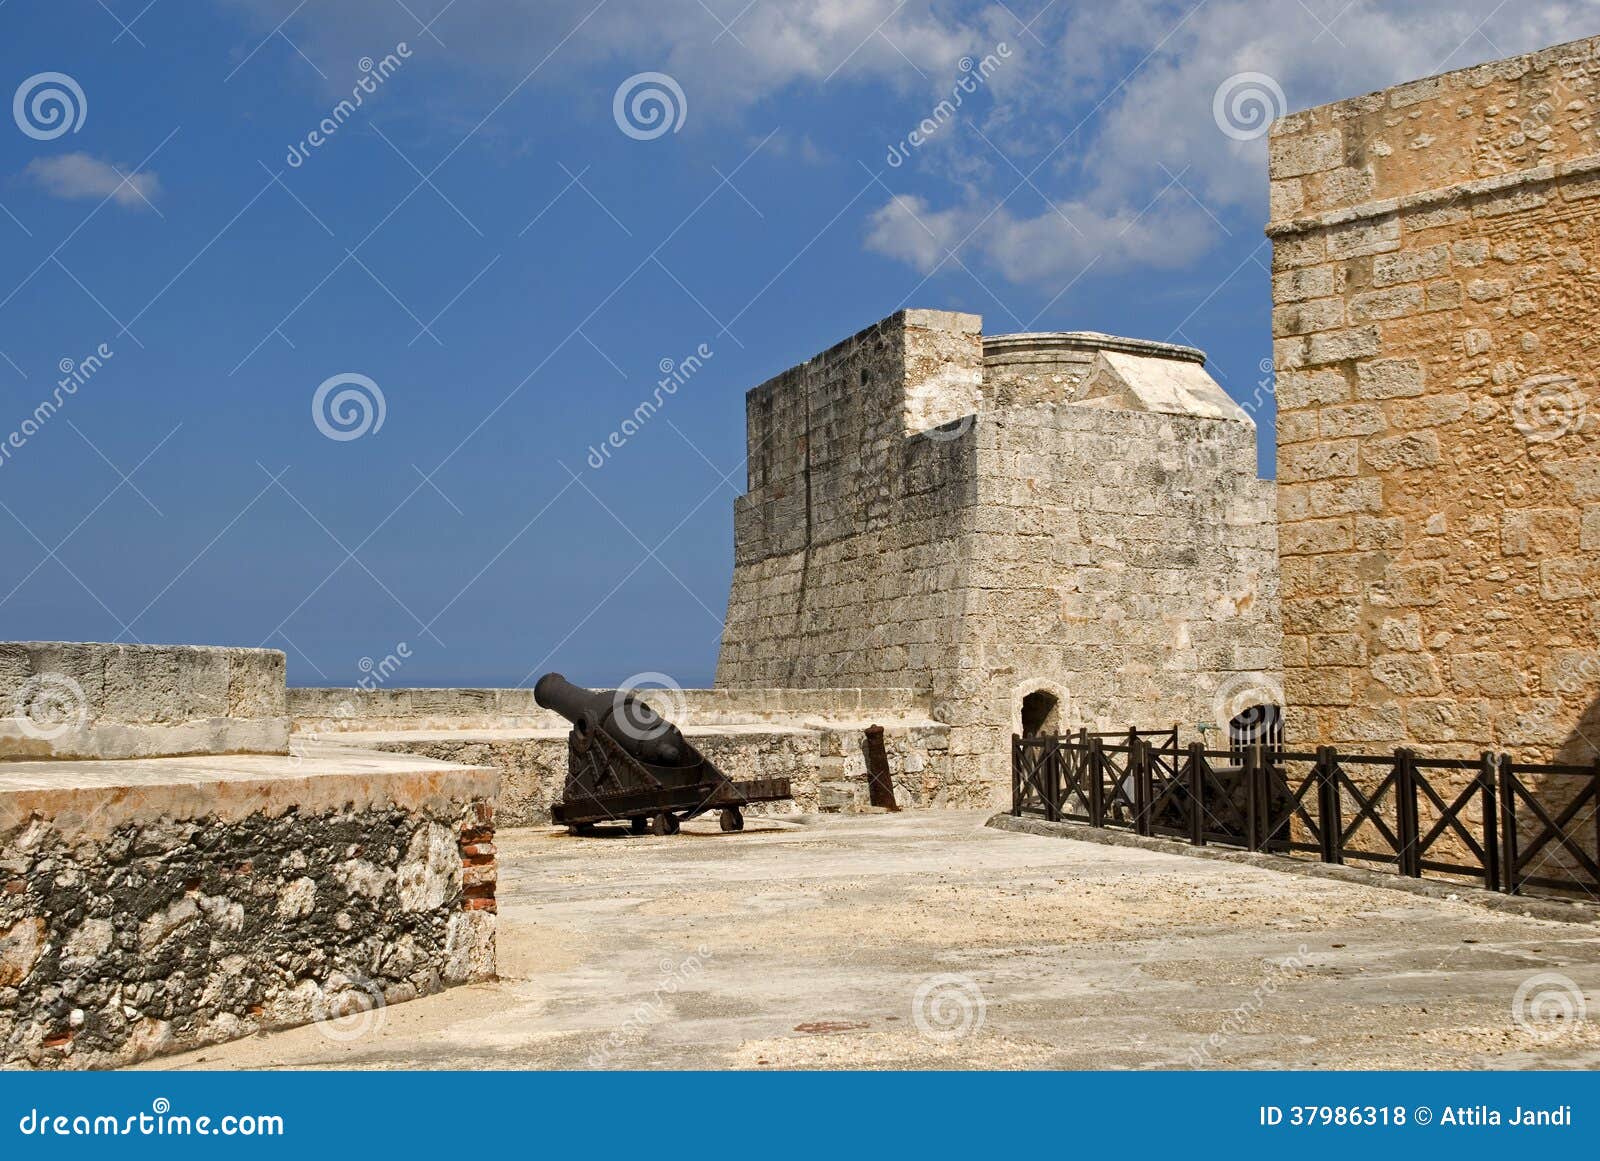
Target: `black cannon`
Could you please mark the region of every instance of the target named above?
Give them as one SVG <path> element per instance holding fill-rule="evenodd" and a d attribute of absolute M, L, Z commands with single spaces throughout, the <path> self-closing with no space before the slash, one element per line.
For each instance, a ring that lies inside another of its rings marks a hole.
<path fill-rule="evenodd" d="M 791 798 L 788 778 L 732 781 L 698 751 L 673 724 L 665 720 L 631 690 L 595 691 L 576 686 L 556 672 L 541 676 L 533 691 L 537 704 L 560 714 L 573 725 L 568 737 L 568 767 L 562 801 L 552 806 L 552 819 L 576 833 L 589 833 L 598 822 L 627 820 L 636 835 L 649 829 L 660 836 L 676 833 L 682 820 L 716 809 L 723 831 L 743 830 L 742 807 L 754 802 Z"/>

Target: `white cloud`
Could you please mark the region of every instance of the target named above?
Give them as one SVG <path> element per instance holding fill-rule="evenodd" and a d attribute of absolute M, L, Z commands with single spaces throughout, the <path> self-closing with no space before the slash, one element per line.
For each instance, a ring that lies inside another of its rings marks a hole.
<path fill-rule="evenodd" d="M 952 249 L 971 229 L 962 211 L 955 209 L 934 212 L 923 198 L 912 195 L 900 195 L 893 198 L 871 215 L 866 241 L 870 248 L 911 265 L 924 274 L 930 274 L 946 260 Z"/>
<path fill-rule="evenodd" d="M 110 199 L 121 205 L 134 208 L 152 208 L 152 203 L 159 191 L 159 177 L 152 171 L 132 172 L 133 166 L 99 159 L 82 151 L 56 156 L 36 159 L 28 164 L 24 172 L 53 196 L 68 199 Z"/>
<path fill-rule="evenodd" d="M 978 256 L 1016 283 L 1047 283 L 1091 266 L 1103 273 L 1133 265 L 1164 267 L 1184 265 L 1205 252 L 1215 239 L 1216 229 L 1199 208 L 1165 200 L 1141 209 L 1118 207 L 1109 212 L 1074 201 L 1054 203 L 1035 216 L 1018 215 L 1003 206 L 986 208 L 974 202 L 936 210 L 924 197 L 897 194 L 870 215 L 865 240 L 869 249 L 904 262 L 926 275 Z"/>
<path fill-rule="evenodd" d="M 647 0 L 458 0 L 446 7 L 442 0 L 397 6 L 392 0 L 345 0 L 315 14 L 295 15 L 299 0 L 225 0 L 252 15 L 263 36 L 290 18 L 286 32 L 320 67 L 334 90 L 359 59 L 406 39 L 419 59 L 463 63 L 513 83 L 523 78 L 552 80 L 599 61 L 633 62 L 616 80 L 646 66 L 675 76 L 691 93 L 691 106 L 710 116 L 733 114 L 796 83 L 841 84 L 864 76 L 910 86 L 923 82 L 918 72 L 948 71 L 970 46 L 969 31 L 959 19 L 938 14 L 947 5 L 929 0 Z M 445 44 L 436 43 L 407 13 L 407 7 L 425 21 L 443 12 L 433 30 Z M 254 45 L 246 41 L 236 47 L 240 60 Z"/>
<path fill-rule="evenodd" d="M 963 260 L 994 269 L 1010 282 L 1057 288 L 1092 262 L 1100 273 L 1130 264 L 1180 266 L 1201 259 L 1224 230 L 1257 230 L 1266 216 L 1265 138 L 1238 141 L 1221 132 L 1213 117 L 1212 100 L 1222 82 L 1240 72 L 1266 73 L 1282 87 L 1290 111 L 1595 33 L 1598 4 L 1554 2 L 1499 6 L 1498 0 L 1416 0 L 1408 4 L 1309 0 L 1309 7 L 1261 0 L 1146 0 L 1114 6 L 1080 6 L 1032 26 L 1042 45 L 1014 21 L 984 24 L 1012 44 L 1015 59 L 991 81 L 994 104 L 955 133 L 941 134 L 920 156 L 924 170 L 956 174 L 955 189 L 941 201 L 924 192 L 910 206 L 924 222 L 970 223 L 956 232 Z M 935 241 L 908 229 L 908 206 L 888 200 L 873 214 L 866 236 L 867 247 L 925 270 Z"/>
<path fill-rule="evenodd" d="M 956 248 L 963 263 L 1018 283 L 1057 289 L 1091 262 L 1101 271 L 1136 263 L 1179 266 L 1200 259 L 1224 231 L 1256 231 L 1266 215 L 1265 140 L 1232 140 L 1213 122 L 1212 98 L 1223 81 L 1241 72 L 1267 73 L 1282 88 L 1291 111 L 1590 34 L 1600 29 L 1596 0 L 1302 0 L 1124 0 L 1116 5 L 958 0 L 607 0 L 455 0 L 438 22 L 441 48 L 393 0 L 347 0 L 313 19 L 293 18 L 289 29 L 335 83 L 364 55 L 409 39 L 418 58 L 466 69 L 500 96 L 515 83 L 561 87 L 577 115 L 606 118 L 613 82 L 643 66 L 669 72 L 690 92 L 689 131 L 759 120 L 804 133 L 805 102 L 844 92 L 858 101 L 864 123 L 883 127 L 886 149 L 949 96 L 962 55 L 983 56 L 1004 40 L 1012 54 L 972 101 L 899 167 L 884 169 L 882 151 L 866 158 L 895 192 L 867 213 L 865 245 L 926 273 Z M 264 35 L 291 13 L 297 0 L 227 0 L 252 11 Z M 414 9 L 424 20 L 445 8 L 441 0 Z"/>

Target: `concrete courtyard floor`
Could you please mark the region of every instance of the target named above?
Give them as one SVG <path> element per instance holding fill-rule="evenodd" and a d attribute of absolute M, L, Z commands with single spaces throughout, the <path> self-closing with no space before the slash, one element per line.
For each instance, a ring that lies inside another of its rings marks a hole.
<path fill-rule="evenodd" d="M 304 1027 L 149 1062 L 152 1068 L 1147 1068 L 1192 1067 L 1457 1068 L 1600 1067 L 1600 929 L 1224 862 L 985 829 L 979 812 L 751 819 L 745 833 L 725 834 L 703 819 L 673 838 L 576 838 L 540 828 L 500 833 L 500 979 L 388 1008 L 346 1028 Z M 1525 1031 L 1512 1017 L 1518 985 L 1542 973 L 1559 973 L 1589 994 L 1590 1019 Z"/>

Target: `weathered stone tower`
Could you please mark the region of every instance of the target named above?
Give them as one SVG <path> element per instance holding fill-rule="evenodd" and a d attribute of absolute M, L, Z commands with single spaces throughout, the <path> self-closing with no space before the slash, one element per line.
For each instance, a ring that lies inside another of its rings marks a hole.
<path fill-rule="evenodd" d="M 748 392 L 748 492 L 735 503 L 735 570 L 716 680 L 726 687 L 919 687 L 933 691 L 935 716 L 952 725 L 952 760 L 972 773 L 960 783 L 974 802 L 992 800 L 1009 784 L 1009 734 L 1052 729 L 1224 721 L 1243 706 L 1275 700 L 1281 657 L 1273 486 L 1256 476 L 1254 423 L 1205 372 L 1199 350 L 1090 333 L 983 336 L 977 315 L 909 310 L 892 316 Z"/>

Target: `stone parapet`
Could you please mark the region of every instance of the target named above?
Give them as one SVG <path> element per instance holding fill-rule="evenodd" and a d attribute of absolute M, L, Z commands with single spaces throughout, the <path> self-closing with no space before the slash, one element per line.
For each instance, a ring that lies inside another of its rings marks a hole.
<path fill-rule="evenodd" d="M 1439 191 L 1462 189 L 1476 197 L 1581 167 L 1595 152 L 1591 120 L 1600 38 L 1590 38 L 1427 78 L 1285 116 L 1274 123 L 1269 141 L 1272 234 L 1438 203 Z"/>
<path fill-rule="evenodd" d="M 196 754 L 287 753 L 289 728 L 285 692 L 285 658 L 283 652 L 262 649 L 57 642 L 0 642 L 0 761 L 43 759 L 125 759 Z"/>
<path fill-rule="evenodd" d="M 387 688 L 383 689 L 296 687 L 288 689 L 288 706 L 295 733 L 321 736 L 355 731 L 456 730 L 554 730 L 564 734 L 569 725 L 559 714 L 536 705 L 531 688 Z M 926 717 L 931 701 L 929 693 L 912 689 L 639 689 L 636 694 L 681 728 L 763 724 L 798 724 L 810 719 L 869 720 L 885 717 Z"/>
<path fill-rule="evenodd" d="M 869 802 L 863 732 L 868 723 L 884 725 L 886 747 L 898 803 L 901 807 L 980 806 L 989 802 L 988 788 L 973 765 L 952 760 L 949 726 L 926 718 L 880 716 L 867 721 L 691 726 L 682 731 L 730 779 L 789 778 L 794 800 L 753 806 L 751 813 L 842 812 L 865 807 Z M 562 795 L 567 766 L 567 728 L 554 729 L 451 729 L 369 730 L 336 735 L 334 739 L 368 748 L 494 768 L 500 772 L 499 820 L 502 826 L 548 825 L 552 806 Z"/>

